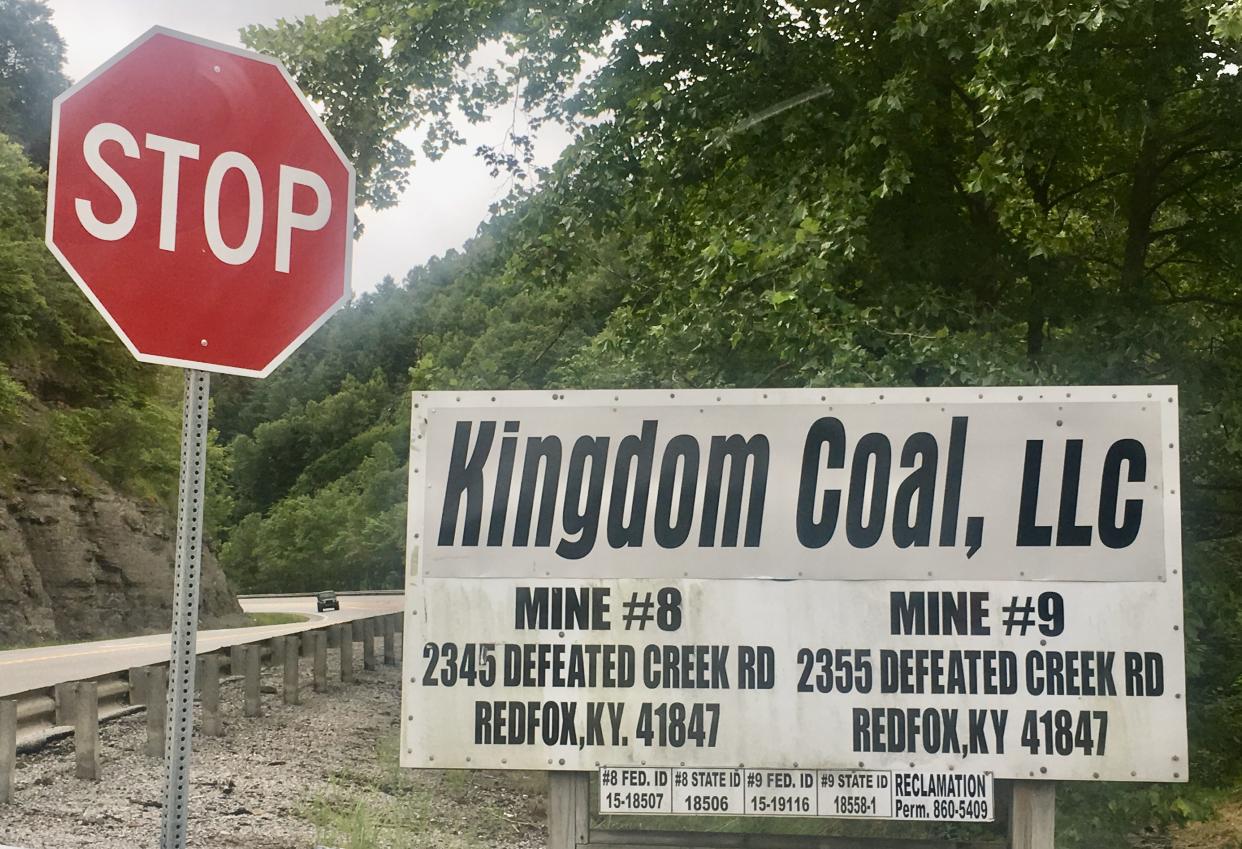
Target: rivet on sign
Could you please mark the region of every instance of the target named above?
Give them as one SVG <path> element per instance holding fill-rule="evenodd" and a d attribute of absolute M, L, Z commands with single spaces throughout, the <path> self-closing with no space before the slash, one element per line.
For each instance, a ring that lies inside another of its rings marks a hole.
<path fill-rule="evenodd" d="M 1092 777 L 1098 779 L 1100 776 L 1098 772 L 1094 772 Z"/>
<path fill-rule="evenodd" d="M 1137 776 L 1137 772 L 1136 771 L 1132 771 L 1131 773 L 1131 777 L 1135 777 Z"/>
<path fill-rule="evenodd" d="M 564 631 L 560 631 L 559 633 L 559 637 L 563 638 L 565 637 L 565 633 Z"/>
<path fill-rule="evenodd" d="M 204 339 L 202 339 L 199 344 L 203 347 L 207 347 L 208 345 L 208 340 Z"/>
<path fill-rule="evenodd" d="M 1174 755 L 1173 757 L 1172 755 L 1172 760 L 1175 762 L 1179 761 L 1180 759 L 1178 755 Z"/>
<path fill-rule="evenodd" d="M 864 766 L 864 762 L 860 762 L 862 761 L 858 762 L 858 766 L 859 768 L 863 768 Z"/>
<path fill-rule="evenodd" d="M 559 765 L 563 765 L 565 764 L 565 760 L 562 758 L 560 759 L 559 760 Z"/>
<path fill-rule="evenodd" d="M 1040 771 L 1042 775 L 1047 773 L 1047 768 L 1045 767 L 1040 767 Z"/>
<path fill-rule="evenodd" d="M 1176 772 L 1172 774 L 1174 778 L 1178 778 L 1180 774 Z"/>

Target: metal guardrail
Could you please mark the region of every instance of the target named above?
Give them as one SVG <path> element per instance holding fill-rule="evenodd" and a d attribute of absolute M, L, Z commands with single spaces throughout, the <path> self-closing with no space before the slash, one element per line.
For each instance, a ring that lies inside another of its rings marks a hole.
<path fill-rule="evenodd" d="M 98 724 L 147 709 L 157 690 L 165 686 L 156 676 L 169 665 L 165 662 L 134 667 L 126 672 L 112 673 L 86 679 L 77 679 L 0 698 L 0 804 L 11 798 L 16 754 L 36 751 L 51 741 L 74 735 L 76 747 L 89 746 L 88 759 L 96 757 Z M 315 688 L 319 693 L 327 690 L 327 648 L 338 648 L 342 657 L 341 682 L 353 682 L 354 644 L 362 641 L 362 668 L 377 669 L 382 659 L 374 643 L 383 638 L 383 665 L 399 664 L 398 646 L 402 613 L 388 613 L 320 625 L 291 634 L 260 638 L 240 638 L 237 642 L 198 654 L 199 663 L 209 662 L 211 689 L 202 688 L 204 719 L 213 713 L 218 721 L 219 685 L 227 670 L 225 681 L 242 679 L 247 654 L 252 662 L 244 674 L 247 701 L 260 699 L 259 670 L 261 666 L 284 665 L 286 704 L 298 704 L 299 660 L 307 657 L 313 660 Z M 152 730 L 163 731 L 163 722 L 153 723 L 148 718 L 148 744 Z M 88 723 L 85 740 L 77 724 Z M 323 632 L 308 643 L 305 636 Z M 82 691 L 90 701 L 79 701 Z M 164 750 L 161 736 L 158 749 Z"/>
<path fill-rule="evenodd" d="M 134 683 L 129 680 L 131 672 L 116 672 L 92 678 L 77 679 L 2 697 L 17 702 L 17 747 L 19 752 L 30 752 L 43 747 L 49 742 L 71 735 L 73 730 L 71 696 L 69 689 L 76 682 L 95 682 L 98 686 L 100 721 L 105 722 L 145 708 L 145 692 L 135 692 Z M 200 654 L 219 652 L 222 656 L 222 668 L 231 676 L 240 676 L 244 671 L 232 669 L 232 659 L 238 656 L 232 649 L 254 644 L 261 645 L 261 662 L 266 665 L 275 660 L 271 643 L 274 637 L 252 638 L 239 633 L 237 641 Z M 338 622 L 316 625 L 298 632 L 305 635 L 320 630 L 330 631 Z M 400 595 L 403 591 L 360 591 L 348 593 L 354 595 Z M 274 596 L 240 596 L 238 598 L 297 597 L 288 593 Z M 144 669 L 168 667 L 165 661 L 139 667 Z M 379 617 L 363 616 L 351 621 L 362 621 L 395 614 L 383 614 Z"/>

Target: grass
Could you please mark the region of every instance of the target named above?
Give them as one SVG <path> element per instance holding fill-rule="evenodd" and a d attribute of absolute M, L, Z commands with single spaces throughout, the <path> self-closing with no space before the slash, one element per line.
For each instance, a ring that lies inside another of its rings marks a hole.
<path fill-rule="evenodd" d="M 249 627 L 294 624 L 308 621 L 308 617 L 301 614 L 270 612 L 246 613 L 246 621 L 232 627 Z"/>
<path fill-rule="evenodd" d="M 545 818 L 546 781 L 542 774 L 433 770 L 402 770 L 398 765 L 398 737 L 395 731 L 379 740 L 374 761 L 344 766 L 335 772 L 327 788 L 299 811 L 316 829 L 316 844 L 344 849 L 414 849 L 424 847 L 440 849 L 480 849 L 511 845 L 521 836 L 537 832 Z"/>

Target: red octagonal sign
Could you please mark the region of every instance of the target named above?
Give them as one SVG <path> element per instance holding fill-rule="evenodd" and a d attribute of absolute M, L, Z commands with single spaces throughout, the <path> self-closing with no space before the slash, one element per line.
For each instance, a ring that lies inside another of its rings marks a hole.
<path fill-rule="evenodd" d="M 48 246 L 139 360 L 233 374 L 264 377 L 348 299 L 354 203 L 354 169 L 282 66 L 273 59 L 155 27 L 61 96 L 54 103 L 47 230 Z"/>

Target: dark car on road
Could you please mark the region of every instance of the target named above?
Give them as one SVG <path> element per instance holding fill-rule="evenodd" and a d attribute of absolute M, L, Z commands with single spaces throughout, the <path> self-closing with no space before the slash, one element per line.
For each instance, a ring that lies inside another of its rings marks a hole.
<path fill-rule="evenodd" d="M 330 609 L 340 611 L 340 606 L 338 598 L 334 591 L 324 591 L 316 594 L 317 608 L 320 613 Z"/>

